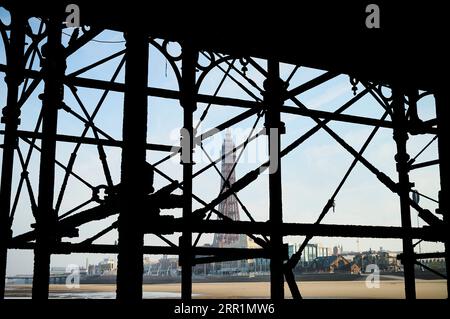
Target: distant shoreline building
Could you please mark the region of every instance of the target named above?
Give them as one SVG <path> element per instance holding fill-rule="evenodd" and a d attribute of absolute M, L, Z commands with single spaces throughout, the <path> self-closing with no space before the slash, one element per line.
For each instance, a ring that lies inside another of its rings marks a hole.
<path fill-rule="evenodd" d="M 116 275 L 117 271 L 117 264 L 116 260 L 111 257 L 107 257 L 109 258 L 105 258 L 97 264 L 92 264 L 88 265 L 87 270 L 87 274 L 91 276 L 98 275 Z"/>

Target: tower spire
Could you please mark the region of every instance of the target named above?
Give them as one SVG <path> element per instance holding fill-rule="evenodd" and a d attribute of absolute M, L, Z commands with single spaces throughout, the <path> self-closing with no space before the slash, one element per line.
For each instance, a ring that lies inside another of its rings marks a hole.
<path fill-rule="evenodd" d="M 222 161 L 221 171 L 222 175 L 225 180 L 221 179 L 220 190 L 222 192 L 229 188 L 236 180 L 234 168 L 236 160 L 236 155 L 233 151 L 235 146 L 230 129 L 227 129 L 225 135 L 222 146 L 222 156 L 227 154 Z M 219 204 L 218 211 L 233 220 L 240 220 L 238 205 L 236 197 L 232 195 L 227 198 Z M 215 234 L 214 239 L 213 246 L 220 247 L 228 246 L 238 241 L 240 236 L 237 234 Z"/>

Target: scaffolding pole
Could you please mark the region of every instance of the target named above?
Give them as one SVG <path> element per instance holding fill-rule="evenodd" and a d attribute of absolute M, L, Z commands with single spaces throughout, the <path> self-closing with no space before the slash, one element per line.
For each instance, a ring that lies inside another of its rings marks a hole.
<path fill-rule="evenodd" d="M 181 293 L 182 300 L 190 300 L 192 297 L 192 269 L 193 263 L 192 240 L 192 232 L 190 228 L 192 213 L 192 185 L 193 163 L 193 138 L 195 133 L 193 131 L 193 113 L 196 109 L 195 90 L 196 68 L 198 53 L 192 45 L 187 41 L 182 44 L 182 76 L 180 88 L 180 103 L 183 109 L 183 128 L 181 134 L 181 162 L 183 166 L 183 204 L 182 215 L 185 228 L 180 239 L 180 263 L 182 268 Z"/>
<path fill-rule="evenodd" d="M 280 135 L 283 128 L 280 119 L 280 109 L 283 103 L 282 96 L 283 83 L 279 75 L 279 64 L 276 60 L 268 59 L 268 75 L 264 85 L 265 90 L 264 95 L 264 101 L 267 108 L 265 127 L 268 136 L 269 154 L 269 221 L 271 230 L 270 237 L 270 250 L 271 260 L 270 264 L 271 284 L 271 298 L 276 301 L 284 300 L 284 292 L 283 253 L 283 236 L 281 231 L 283 222 L 282 217 L 282 197 L 281 174 Z"/>
<path fill-rule="evenodd" d="M 450 159 L 448 145 L 449 147 L 448 123 L 446 123 L 448 120 L 450 115 L 448 110 L 450 103 L 449 95 L 442 87 L 435 95 L 438 135 L 438 148 L 439 160 L 440 182 L 441 188 L 439 194 L 439 212 L 443 215 L 444 227 L 443 232 L 446 236 L 445 249 L 445 257 L 446 271 L 447 277 L 450 273 L 450 244 L 449 213 L 450 181 L 449 174 L 450 176 L 449 163 Z M 450 295 L 450 287 L 447 279 L 447 299 Z"/>
<path fill-rule="evenodd" d="M 58 109 L 62 106 L 64 93 L 63 86 L 63 80 L 66 66 L 65 61 L 64 48 L 61 43 L 62 30 L 61 7 L 57 5 L 52 13 L 52 15 L 47 21 L 47 40 L 44 51 L 44 68 L 43 72 L 45 81 L 45 85 L 44 92 L 42 96 L 42 135 L 39 180 L 38 208 L 36 218 L 36 244 L 34 252 L 34 265 L 32 295 L 32 299 L 44 300 L 48 298 L 49 286 L 51 248 L 56 243 L 56 227 L 57 217 L 53 206 L 55 179 L 55 166 L 56 144 Z"/>
<path fill-rule="evenodd" d="M 392 100 L 393 110 L 393 121 L 395 124 L 393 132 L 393 137 L 397 147 L 397 153 L 395 157 L 399 181 L 397 185 L 400 199 L 401 221 L 404 234 L 402 239 L 403 247 L 403 261 L 404 271 L 405 293 L 406 299 L 416 299 L 414 264 L 413 255 L 414 257 L 414 249 L 410 233 L 412 228 L 411 225 L 411 215 L 409 199 L 409 195 L 411 188 L 409 177 L 409 168 L 408 164 L 409 156 L 407 152 L 407 146 L 408 134 L 406 129 L 407 123 L 404 101 L 404 95 L 402 91 L 399 87 L 394 86 L 392 90 L 393 102 Z"/>
<path fill-rule="evenodd" d="M 124 105 L 123 126 L 122 130 L 123 138 L 121 173 L 121 185 L 119 199 L 119 222 L 118 226 L 119 236 L 118 247 L 119 245 L 117 283 L 117 299 L 123 301 L 137 301 L 142 299 L 143 253 L 143 241 L 144 235 L 142 227 L 144 202 L 147 194 L 148 186 L 153 181 L 145 180 L 150 177 L 145 174 L 147 165 L 146 160 L 147 118 L 147 99 L 146 90 L 148 79 L 148 38 L 142 29 L 137 27 L 129 30 L 125 33 L 126 43 L 126 56 Z"/>
<path fill-rule="evenodd" d="M 10 42 L 7 55 L 8 65 L 5 79 L 7 86 L 7 104 L 3 111 L 2 121 L 5 125 L 4 141 L 3 146 L 0 197 L 0 300 L 4 299 L 5 287 L 5 280 L 7 261 L 7 254 L 8 244 L 12 235 L 11 230 L 10 212 L 11 206 L 11 192 L 14 158 L 14 153 L 17 146 L 17 131 L 20 120 L 20 108 L 18 104 L 18 92 L 19 86 L 23 81 L 24 58 L 23 56 L 25 37 L 25 20 L 23 15 L 13 10 L 12 15 Z"/>

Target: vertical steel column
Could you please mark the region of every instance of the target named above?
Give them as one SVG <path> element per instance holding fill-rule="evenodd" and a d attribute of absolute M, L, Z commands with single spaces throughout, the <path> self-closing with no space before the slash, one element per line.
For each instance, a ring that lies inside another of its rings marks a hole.
<path fill-rule="evenodd" d="M 124 104 L 123 127 L 123 141 L 121 171 L 121 187 L 119 191 L 119 222 L 118 227 L 119 235 L 118 248 L 117 299 L 124 301 L 137 301 L 142 299 L 143 253 L 143 237 L 142 220 L 146 186 L 149 182 L 145 180 L 146 162 L 147 114 L 147 96 L 146 92 L 148 80 L 148 37 L 142 27 L 131 28 L 126 33 L 126 58 Z"/>
<path fill-rule="evenodd" d="M 439 212 L 443 215 L 444 231 L 446 231 L 445 254 L 446 269 L 447 277 L 450 273 L 450 247 L 449 210 L 450 206 L 449 202 L 450 192 L 450 174 L 449 165 L 450 161 L 449 150 L 449 137 L 448 121 L 450 114 L 449 110 L 450 104 L 449 94 L 444 91 L 444 89 L 441 89 L 434 94 L 435 97 L 438 135 L 438 146 L 440 178 L 441 189 L 439 193 Z M 449 299 L 450 293 L 449 281 L 447 279 L 447 293 Z"/>
<path fill-rule="evenodd" d="M 18 103 L 18 88 L 23 80 L 24 59 L 25 23 L 25 19 L 20 13 L 12 12 L 11 30 L 9 47 L 7 47 L 7 67 L 5 80 L 7 85 L 7 104 L 3 111 L 2 121 L 5 125 L 1 178 L 0 191 L 0 299 L 1 301 L 4 297 L 8 242 L 11 236 L 11 223 L 9 219 L 11 201 L 11 188 L 14 154 L 15 149 L 17 145 L 17 129 L 19 124 L 20 110 Z"/>
<path fill-rule="evenodd" d="M 416 299 L 414 264 L 414 250 L 412 240 L 410 236 L 411 230 L 411 216 L 409 200 L 409 194 L 411 187 L 409 176 L 408 162 L 409 158 L 406 147 L 408 138 L 407 125 L 407 121 L 404 103 L 404 95 L 401 89 L 394 86 L 392 90 L 393 98 L 393 112 L 392 119 L 394 123 L 393 136 L 397 146 L 397 153 L 395 157 L 397 170 L 399 178 L 398 186 L 400 199 L 401 219 L 402 227 L 405 233 L 402 240 L 403 244 L 403 253 L 404 257 L 402 261 L 404 268 L 405 294 L 406 299 Z"/>
<path fill-rule="evenodd" d="M 282 104 L 282 93 L 283 83 L 279 76 L 279 64 L 276 60 L 268 59 L 268 76 L 264 83 L 264 102 L 267 108 L 265 127 L 268 135 L 270 166 L 269 169 L 269 222 L 271 226 L 270 245 L 270 249 L 271 261 L 270 265 L 271 279 L 271 299 L 278 301 L 284 299 L 283 251 L 283 237 L 281 233 L 282 217 L 282 188 L 281 183 L 280 136 L 282 128 L 280 117 L 280 111 Z"/>
<path fill-rule="evenodd" d="M 47 22 L 47 42 L 42 50 L 45 59 L 44 64 L 44 72 L 45 86 L 42 98 L 43 102 L 42 137 L 41 155 L 40 159 L 38 209 L 36 219 L 36 245 L 34 251 L 34 267 L 32 297 L 34 299 L 44 300 L 48 298 L 49 273 L 51 250 L 55 243 L 56 239 L 56 213 L 53 207 L 54 193 L 55 163 L 57 123 L 58 109 L 61 107 L 63 99 L 63 81 L 65 70 L 65 58 L 62 43 L 61 45 L 62 23 L 59 14 L 63 12 L 58 5 L 52 13 L 51 17 Z"/>
<path fill-rule="evenodd" d="M 192 251 L 192 233 L 190 229 L 190 221 L 192 210 L 192 181 L 193 159 L 193 113 L 196 108 L 195 90 L 196 72 L 196 65 L 198 57 L 198 53 L 192 45 L 188 42 L 184 42 L 182 46 L 182 82 L 180 86 L 180 103 L 183 109 L 183 124 L 181 144 L 182 146 L 181 162 L 183 166 L 183 209 L 182 213 L 184 225 L 184 230 L 180 242 L 180 260 L 182 268 L 181 295 L 183 300 L 190 300 L 192 296 L 192 262 L 193 258 Z"/>

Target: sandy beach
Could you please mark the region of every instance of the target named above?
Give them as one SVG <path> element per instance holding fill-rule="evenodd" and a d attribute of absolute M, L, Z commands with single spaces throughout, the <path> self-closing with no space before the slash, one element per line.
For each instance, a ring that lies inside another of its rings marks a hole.
<path fill-rule="evenodd" d="M 325 298 L 348 299 L 404 299 L 404 282 L 399 280 L 386 280 L 381 282 L 379 288 L 367 288 L 364 281 L 326 281 L 302 282 L 298 283 L 304 298 L 315 299 Z M 193 290 L 194 298 L 216 299 L 224 299 L 269 298 L 269 282 L 228 282 L 226 283 L 193 283 Z M 110 284 L 84 284 L 77 288 L 68 289 L 65 285 L 50 285 L 50 294 L 55 298 L 102 298 L 106 295 L 113 299 L 116 287 Z M 417 299 L 442 299 L 447 298 L 446 285 L 446 280 L 416 280 Z M 144 289 L 144 297 L 151 298 L 179 298 L 180 290 L 180 284 L 145 284 Z M 31 296 L 31 285 L 7 285 L 7 296 L 11 298 L 26 298 Z M 285 287 L 286 298 L 291 298 L 290 292 L 286 284 Z M 64 297 L 67 293 L 71 297 Z"/>

